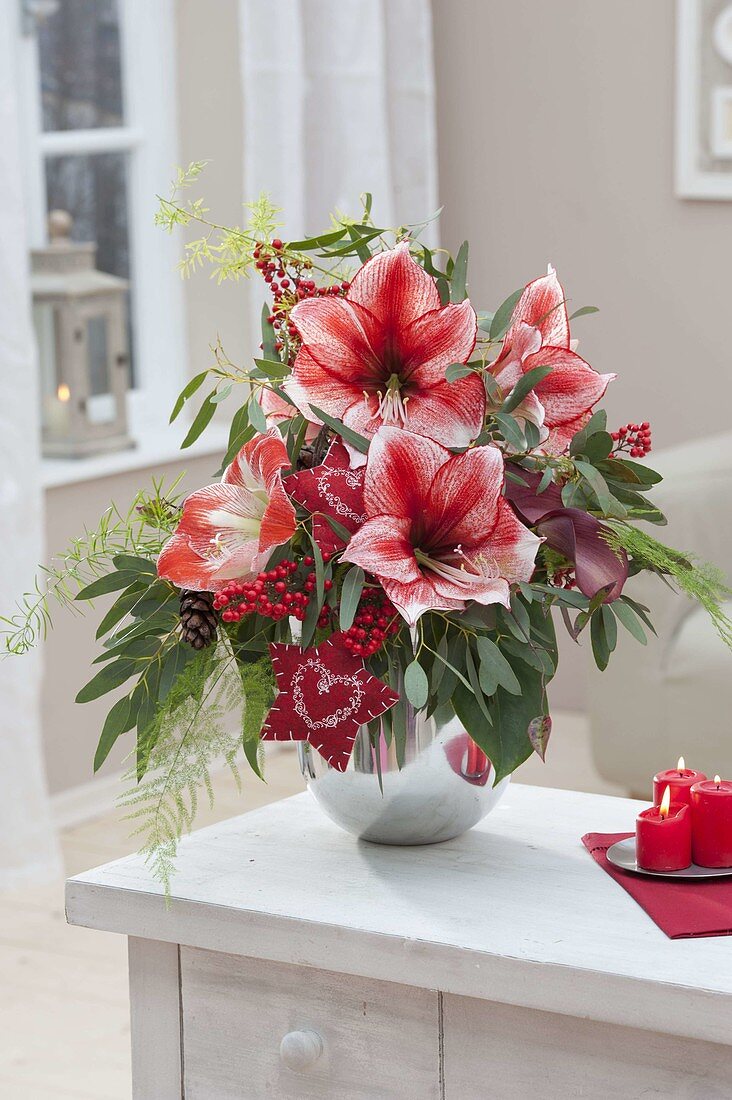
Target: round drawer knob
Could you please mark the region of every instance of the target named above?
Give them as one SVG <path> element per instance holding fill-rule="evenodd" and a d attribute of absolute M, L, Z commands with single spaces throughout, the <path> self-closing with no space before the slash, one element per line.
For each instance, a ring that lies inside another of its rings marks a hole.
<path fill-rule="evenodd" d="M 280 1044 L 280 1056 L 285 1065 L 293 1071 L 300 1072 L 313 1068 L 323 1053 L 324 1045 L 322 1038 L 315 1030 L 305 1029 L 291 1032 L 285 1035 Z"/>

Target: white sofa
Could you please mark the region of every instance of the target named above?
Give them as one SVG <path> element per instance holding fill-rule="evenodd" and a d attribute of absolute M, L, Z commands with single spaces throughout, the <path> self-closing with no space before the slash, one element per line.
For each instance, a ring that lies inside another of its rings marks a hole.
<path fill-rule="evenodd" d="M 653 772 L 673 766 L 681 754 L 689 766 L 708 773 L 732 777 L 732 653 L 721 641 L 703 608 L 671 590 L 657 577 L 642 575 L 629 581 L 626 592 L 649 607 L 658 635 L 643 648 L 620 627 L 617 648 L 604 674 L 590 667 L 588 691 L 592 752 L 600 774 L 638 797 L 648 797 Z M 661 540 L 719 566 L 728 578 L 732 577 L 732 432 L 682 445 L 649 457 L 648 462 L 668 479 L 654 489 L 653 498 L 670 519 L 667 527 L 647 528 Z M 732 603 L 725 608 L 732 619 Z M 588 664 L 592 660 L 587 640 Z"/>

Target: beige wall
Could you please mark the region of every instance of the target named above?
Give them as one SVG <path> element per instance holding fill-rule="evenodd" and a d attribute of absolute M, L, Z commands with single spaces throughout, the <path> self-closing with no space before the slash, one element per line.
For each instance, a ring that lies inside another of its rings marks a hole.
<path fill-rule="evenodd" d="M 553 261 L 575 307 L 593 303 L 602 311 L 575 323 L 581 351 L 598 370 L 619 372 L 606 403 L 612 422 L 651 419 L 655 445 L 664 446 L 728 427 L 732 385 L 728 331 L 732 232 L 732 203 L 680 200 L 673 195 L 674 4 L 667 0 L 550 0 L 434 0 L 441 201 L 445 204 L 442 239 L 450 244 L 471 238 L 471 295 L 489 308 Z"/>
<path fill-rule="evenodd" d="M 455 247 L 465 236 L 471 240 L 471 297 L 484 308 L 493 308 L 518 286 L 542 272 L 548 260 L 555 265 L 574 308 L 591 303 L 602 311 L 575 323 L 581 353 L 600 371 L 620 374 L 606 400 L 611 424 L 650 419 L 657 448 L 727 428 L 732 394 L 728 329 L 732 232 L 732 203 L 679 200 L 673 194 L 674 6 L 670 0 L 433 0 L 436 65 L 440 188 L 443 243 Z M 567 645 L 554 693 L 555 705 L 582 706 L 584 685 L 582 662 Z"/>
<path fill-rule="evenodd" d="M 176 6 L 177 30 L 178 102 L 180 157 L 182 165 L 197 160 L 208 160 L 209 164 L 193 197 L 204 197 L 211 219 L 226 225 L 239 225 L 245 220 L 243 184 L 243 110 L 239 60 L 238 0 L 218 0 L 214 3 L 202 4 L 201 0 L 179 0 Z M 190 373 L 195 374 L 212 364 L 210 346 L 219 335 L 230 360 L 243 363 L 252 353 L 248 324 L 245 284 L 229 282 L 219 285 L 209 277 L 209 271 L 202 270 L 184 284 Z M 192 225 L 188 231 L 189 239 L 204 235 Z"/>

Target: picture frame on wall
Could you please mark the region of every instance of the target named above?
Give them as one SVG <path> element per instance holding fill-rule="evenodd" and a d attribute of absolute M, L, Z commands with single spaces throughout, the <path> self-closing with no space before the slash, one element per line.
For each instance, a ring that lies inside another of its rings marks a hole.
<path fill-rule="evenodd" d="M 676 45 L 675 162 L 675 191 L 678 197 L 687 199 L 732 200 L 732 4 L 721 0 L 677 0 Z"/>

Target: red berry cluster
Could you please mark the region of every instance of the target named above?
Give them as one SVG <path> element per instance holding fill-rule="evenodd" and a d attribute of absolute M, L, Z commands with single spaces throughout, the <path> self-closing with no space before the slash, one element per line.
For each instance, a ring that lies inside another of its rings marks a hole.
<path fill-rule="evenodd" d="M 312 268 L 312 262 L 308 259 L 297 261 L 283 255 L 284 244 L 280 238 L 274 238 L 269 246 L 263 244 L 256 247 L 253 252 L 255 265 L 272 291 L 274 299 L 274 308 L 267 319 L 277 334 L 275 349 L 280 352 L 284 345 L 281 337 L 284 329 L 287 333 L 289 345 L 297 341 L 297 330 L 289 319 L 289 312 L 294 305 L 307 297 L 342 295 L 349 289 L 351 283 L 345 282 L 322 287 L 317 287 L 314 281 L 303 273 Z"/>
<path fill-rule="evenodd" d="M 289 615 L 300 621 L 304 619 L 316 582 L 316 574 L 312 571 L 296 577 L 301 563 L 291 560 L 283 560 L 275 568 L 261 572 L 252 580 L 230 582 L 217 592 L 214 601 L 214 608 L 221 611 L 221 617 L 224 622 L 238 622 L 247 615 L 254 613 L 278 621 Z M 330 607 L 324 606 L 319 614 L 318 627 L 325 627 L 330 621 Z M 314 565 L 314 559 L 309 556 L 303 559 L 303 564 L 307 567 Z M 324 581 L 324 590 L 329 591 L 334 584 L 329 578 Z M 324 562 L 330 559 L 330 554 L 323 553 Z"/>
<path fill-rule="evenodd" d="M 629 453 L 632 458 L 643 458 L 651 451 L 651 431 L 649 422 L 645 421 L 640 424 L 630 424 L 623 426 L 610 435 L 616 445 L 613 454 L 624 452 Z"/>
<path fill-rule="evenodd" d="M 551 584 L 555 587 L 570 590 L 576 588 L 577 584 L 573 568 L 557 570 L 551 577 Z"/>
<path fill-rule="evenodd" d="M 396 609 L 383 590 L 375 588 L 366 588 L 362 595 L 353 624 L 345 633 L 344 644 L 355 656 L 369 657 L 380 648 L 388 636 L 398 633 L 401 624 Z"/>

